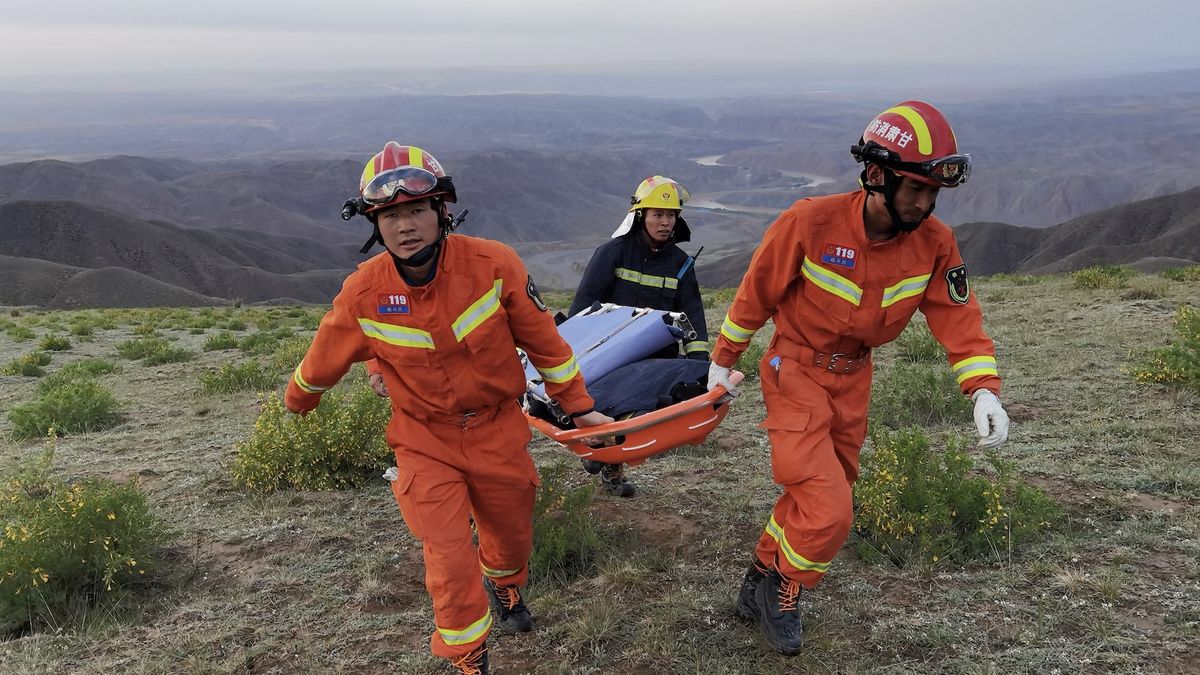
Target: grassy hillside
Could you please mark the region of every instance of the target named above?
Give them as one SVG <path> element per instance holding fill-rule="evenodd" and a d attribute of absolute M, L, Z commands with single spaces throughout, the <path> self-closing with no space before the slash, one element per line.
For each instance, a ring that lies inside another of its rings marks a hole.
<path fill-rule="evenodd" d="M 999 455 L 1017 464 L 1021 476 L 1048 492 L 1069 514 L 1062 528 L 1024 548 L 965 565 L 941 563 L 902 569 L 866 562 L 847 545 L 824 584 L 800 600 L 809 641 L 802 656 L 788 660 L 769 652 L 756 627 L 737 620 L 732 606 L 740 578 L 779 488 L 772 484 L 757 381 L 750 379 L 725 422 L 704 445 L 660 456 L 629 472 L 641 489 L 633 501 L 597 496 L 590 508 L 603 540 L 595 572 L 569 581 L 536 580 L 527 597 L 536 621 L 532 635 L 492 637 L 493 673 L 1064 672 L 1198 672 L 1200 660 L 1200 396 L 1137 381 L 1123 371 L 1144 350 L 1171 342 L 1171 315 L 1182 302 L 1200 306 L 1200 282 L 1138 277 L 1129 288 L 1080 289 L 1066 276 L 982 279 L 977 286 L 998 351 L 1013 431 Z M 59 631 L 48 629 L 1 644 L 5 673 L 446 672 L 426 651 L 433 617 L 423 588 L 421 555 L 382 478 L 356 490 L 251 495 L 235 485 L 229 474 L 237 443 L 249 436 L 260 404 L 256 393 L 202 395 L 199 376 L 229 363 L 255 360 L 284 379 L 284 366 L 271 363 L 272 340 L 312 331 L 318 308 L 0 312 L 0 365 L 32 351 L 46 335 L 71 335 L 71 349 L 53 352 L 48 372 L 88 355 L 117 362 L 123 371 L 100 376 L 125 406 L 122 423 L 106 431 L 59 438 L 54 465 L 64 476 L 136 481 L 176 533 L 163 570 L 122 609 L 92 611 Z M 190 360 L 151 366 L 118 357 L 116 345 L 152 332 L 195 354 Z M 6 412 L 35 396 L 37 378 L 0 374 L 0 437 L 13 430 Z M 571 486 L 591 481 L 566 452 L 538 438 L 530 449 L 545 475 L 560 466 Z M 0 468 L 9 468 L 44 445 L 36 440 L 0 443 Z M 974 434 L 969 418 L 926 430 L 934 440 Z M 723 316 L 730 292 L 711 297 L 710 327 Z M 891 368 L 895 346 L 878 350 L 877 370 Z M 72 335 L 72 327 L 88 323 L 92 334 Z M 204 344 L 230 346 L 245 348 L 203 351 Z"/>

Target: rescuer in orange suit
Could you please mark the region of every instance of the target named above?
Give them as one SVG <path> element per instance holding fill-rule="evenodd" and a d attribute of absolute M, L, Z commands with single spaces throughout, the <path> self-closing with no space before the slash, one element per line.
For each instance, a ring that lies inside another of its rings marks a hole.
<path fill-rule="evenodd" d="M 951 127 L 936 107 L 922 101 L 905 101 L 877 115 L 850 152 L 864 165 L 860 191 L 801 200 L 782 213 L 767 230 L 732 301 L 713 354 L 708 386 L 729 386 L 728 373 L 756 331 L 772 318 L 777 331 L 760 364 L 762 392 L 766 409 L 765 427 L 771 444 L 773 479 L 784 487 L 756 547 L 756 559 L 747 572 L 736 605 L 741 617 L 758 621 L 771 646 L 784 655 L 798 654 L 804 641 L 797 603 L 801 589 L 817 585 L 846 539 L 853 520 L 851 486 L 858 476 L 859 451 L 865 438 L 871 382 L 871 349 L 896 339 L 919 308 L 935 337 L 944 346 L 962 392 L 974 399 L 974 417 L 982 448 L 995 448 L 1007 439 L 1008 419 L 998 399 L 1000 387 L 993 342 L 984 331 L 982 315 L 951 229 L 931 215 L 939 189 L 965 183 L 970 171 L 970 156 L 959 153 Z"/>
<path fill-rule="evenodd" d="M 334 385 L 355 362 L 375 359 L 393 406 L 387 436 L 398 466 L 387 475 L 409 531 L 423 542 L 427 589 L 432 597 L 436 629 L 431 638 L 431 650 L 466 673 L 487 673 L 486 640 L 494 620 L 510 631 L 530 631 L 532 619 L 518 588 L 526 583 L 532 543 L 532 510 L 539 477 L 526 447 L 531 435 L 518 401 L 527 384 L 516 349 L 522 348 L 543 377 L 549 392 L 581 427 L 613 421 L 595 411 L 570 347 L 562 340 L 530 276 L 514 251 L 497 242 L 455 234 L 446 204 L 456 202 L 455 185 L 435 158 L 420 148 L 389 142 L 363 169 L 359 197 L 347 203 L 344 218 L 362 212 L 375 226 L 372 242 L 382 242 L 387 251 L 364 262 L 346 280 L 287 387 L 286 406 L 301 415 L 316 407 L 322 393 Z M 472 544 L 472 517 L 478 534 L 478 549 Z"/>

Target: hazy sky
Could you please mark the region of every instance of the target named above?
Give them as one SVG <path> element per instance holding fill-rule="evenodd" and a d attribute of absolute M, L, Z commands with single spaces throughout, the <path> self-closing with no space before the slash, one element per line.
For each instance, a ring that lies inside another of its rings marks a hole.
<path fill-rule="evenodd" d="M 481 0 L 417 2 L 402 0 L 359 0 L 315 5 L 294 0 L 203 0 L 182 3 L 159 0 L 4 0 L 0 39 L 0 79 L 43 78 L 135 71 L 278 70 L 394 70 L 397 76 L 442 67 L 671 69 L 760 65 L 868 66 L 901 74 L 915 64 L 1010 65 L 1029 73 L 1108 73 L 1200 67 L 1200 3 L 1195 0 L 1011 0 L 987 2 L 980 0 L 813 1 L 809 0 L 594 0 Z"/>

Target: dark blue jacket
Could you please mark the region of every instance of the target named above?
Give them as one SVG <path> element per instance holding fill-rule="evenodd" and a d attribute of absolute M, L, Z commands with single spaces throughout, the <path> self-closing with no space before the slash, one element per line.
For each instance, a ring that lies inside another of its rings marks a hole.
<path fill-rule="evenodd" d="M 597 301 L 685 313 L 697 333 L 696 339 L 684 345 L 685 353 L 697 356 L 708 353 L 708 338 L 703 305 L 693 263 L 689 256 L 673 242 L 653 253 L 645 235 L 638 232 L 632 232 L 602 244 L 596 249 L 581 279 L 568 314 L 573 316 Z"/>

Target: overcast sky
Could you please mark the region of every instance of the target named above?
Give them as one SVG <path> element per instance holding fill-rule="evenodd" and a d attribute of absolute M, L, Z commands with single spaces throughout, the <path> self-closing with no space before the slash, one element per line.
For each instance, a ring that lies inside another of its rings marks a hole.
<path fill-rule="evenodd" d="M 967 66 L 1011 66 L 1017 74 L 1079 73 L 1102 74 L 1200 67 L 1200 3 L 1195 0 L 1054 0 L 954 1 L 670 0 L 470 0 L 458 1 L 360 0 L 314 5 L 294 0 L 199 0 L 191 3 L 162 0 L 4 0 L 0 31 L 0 82 L 39 77 L 44 83 L 110 73 L 235 70 L 393 70 L 397 77 L 441 67 L 531 68 L 536 70 L 730 68 L 761 65 L 875 67 L 883 74 L 939 63 Z"/>

